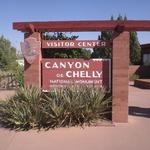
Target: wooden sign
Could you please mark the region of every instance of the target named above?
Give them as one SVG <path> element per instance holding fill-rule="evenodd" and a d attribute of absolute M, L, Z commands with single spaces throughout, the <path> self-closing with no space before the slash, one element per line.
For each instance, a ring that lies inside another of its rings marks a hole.
<path fill-rule="evenodd" d="M 111 42 L 107 41 L 95 40 L 43 40 L 42 43 L 42 48 L 89 48 L 104 47 L 111 47 Z"/>
<path fill-rule="evenodd" d="M 110 89 L 110 67 L 111 67 L 109 59 L 91 59 L 87 60 L 81 59 L 43 59 L 42 62 L 42 82 L 43 80 L 42 86 L 43 90 L 48 90 L 51 88 L 61 87 L 68 86 L 73 84 L 77 85 L 82 84 L 93 86 L 94 85 L 99 87 L 103 87 L 107 89 L 107 90 Z"/>

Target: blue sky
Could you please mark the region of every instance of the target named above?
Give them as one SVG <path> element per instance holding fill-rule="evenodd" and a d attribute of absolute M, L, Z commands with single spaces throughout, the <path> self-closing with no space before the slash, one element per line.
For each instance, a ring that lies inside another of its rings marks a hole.
<path fill-rule="evenodd" d="M 16 31 L 12 29 L 12 23 L 18 21 L 24 22 L 25 21 L 43 21 L 66 20 L 105 20 L 110 19 L 111 14 L 112 15 L 117 18 L 118 14 L 125 15 L 130 19 L 139 20 L 150 20 L 150 0 L 1 0 L 0 5 L 0 35 L 3 35 L 11 41 L 13 46 L 20 50 L 19 42 L 23 40 L 23 33 Z M 150 32 L 138 32 L 139 41 L 142 43 L 146 43 L 150 42 Z M 98 31 L 97 33 L 91 32 L 86 33 L 72 33 L 75 34 L 80 35 L 80 39 L 97 39 Z"/>

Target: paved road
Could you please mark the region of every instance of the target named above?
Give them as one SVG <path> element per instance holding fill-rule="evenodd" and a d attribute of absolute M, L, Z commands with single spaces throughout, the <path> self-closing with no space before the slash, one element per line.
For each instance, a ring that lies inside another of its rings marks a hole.
<path fill-rule="evenodd" d="M 118 124 L 114 127 L 86 127 L 85 129 L 79 128 L 62 128 L 54 130 L 44 131 L 38 132 L 33 130 L 26 132 L 19 132 L 9 131 L 0 127 L 0 150 L 149 150 L 150 148 L 150 90 L 143 90 L 130 86 L 129 89 L 130 92 L 129 97 L 129 106 L 130 112 L 129 119 L 129 123 L 122 124 Z"/>

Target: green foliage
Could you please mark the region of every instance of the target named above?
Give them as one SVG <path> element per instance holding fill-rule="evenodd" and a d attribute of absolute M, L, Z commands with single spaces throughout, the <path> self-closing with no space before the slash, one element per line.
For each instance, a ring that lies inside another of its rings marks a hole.
<path fill-rule="evenodd" d="M 138 40 L 137 33 L 135 32 L 130 32 L 130 64 L 137 65 L 139 65 L 141 60 L 141 49 L 140 44 Z"/>
<path fill-rule="evenodd" d="M 133 81 L 140 78 L 140 76 L 136 74 L 132 74 L 134 75 L 130 75 L 129 78 L 130 81 Z"/>
<path fill-rule="evenodd" d="M 0 38 L 0 70 L 4 70 L 5 71 L 9 70 L 13 70 L 13 69 L 16 65 L 16 50 L 15 48 L 11 46 L 11 42 L 2 36 Z"/>
<path fill-rule="evenodd" d="M 75 35 L 70 36 L 70 37 L 65 34 L 60 32 L 61 33 L 57 32 L 53 34 L 51 34 L 47 33 L 43 35 L 45 40 L 75 40 L 79 37 L 77 36 L 73 36 Z"/>
<path fill-rule="evenodd" d="M 125 16 L 123 19 L 123 17 L 120 13 L 117 18 L 117 20 L 124 20 Z"/>
<path fill-rule="evenodd" d="M 93 52 L 91 56 L 93 58 L 111 58 L 111 53 L 112 49 L 110 48 L 95 48 L 94 47 Z M 103 31 L 102 33 L 101 31 L 101 36 L 98 37 L 98 40 L 102 40 L 111 41 L 112 39 L 112 32 L 107 32 Z"/>
<path fill-rule="evenodd" d="M 20 87 L 24 86 L 24 82 L 23 75 L 24 67 L 19 65 L 16 65 L 16 66 L 13 72 L 14 72 L 15 76 L 15 80 L 16 80 Z"/>
<path fill-rule="evenodd" d="M 97 120 L 102 119 L 106 119 L 106 115 L 111 114 L 111 98 L 107 96 L 103 90 L 99 88 L 94 87 L 78 86 L 71 86 L 73 87 L 68 87 L 57 89 L 52 89 L 47 93 L 43 93 L 38 89 L 33 87 L 25 88 L 20 88 L 15 96 L 8 100 L 0 104 L 0 121 L 2 125 L 7 127 L 26 130 L 32 128 L 55 128 L 59 127 L 68 126 L 83 125 L 84 123 L 89 124 Z"/>
<path fill-rule="evenodd" d="M 90 58 L 91 54 L 91 51 L 90 50 L 82 49 L 66 49 L 63 48 L 59 49 L 44 49 L 44 51 L 42 53 L 43 57 L 46 58 Z M 75 40 L 79 37 L 77 36 L 70 36 L 70 37 L 68 36 L 63 33 L 55 33 L 52 35 L 53 34 L 48 34 L 48 33 L 44 35 L 43 34 L 43 38 L 46 40 Z"/>
<path fill-rule="evenodd" d="M 138 32 L 130 32 L 130 64 L 136 65 L 140 64 L 141 54 L 141 48 L 138 40 L 137 33 Z M 95 48 L 94 47 L 93 52 L 91 56 L 93 58 L 111 58 L 112 56 L 111 57 L 112 49 L 110 48 Z M 113 37 L 112 38 L 113 32 L 109 32 L 103 31 L 102 33 L 101 31 L 101 36 L 98 37 L 99 40 L 104 40 L 111 41 Z M 127 18 L 126 16 L 122 17 L 120 14 L 117 18 L 117 20 L 127 20 Z M 114 20 L 114 18 L 115 17 L 111 16 L 111 20 Z"/>
<path fill-rule="evenodd" d="M 26 129 L 27 128 L 34 127 L 35 120 L 37 116 L 37 109 L 39 109 L 39 102 L 41 94 L 40 90 L 39 90 L 35 88 L 27 89 L 29 88 L 23 88 L 23 87 L 19 89 L 16 95 L 12 98 L 8 100 L 3 102 L 0 107 L 0 122 L 7 127 L 18 128 Z"/>

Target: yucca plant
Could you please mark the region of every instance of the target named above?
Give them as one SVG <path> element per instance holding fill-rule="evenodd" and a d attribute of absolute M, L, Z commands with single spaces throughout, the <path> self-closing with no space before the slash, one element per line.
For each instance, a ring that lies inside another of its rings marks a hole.
<path fill-rule="evenodd" d="M 37 111 L 41 110 L 39 108 L 39 103 L 41 95 L 41 91 L 34 87 L 24 87 L 26 88 L 21 87 L 17 92 L 15 96 L 6 101 L 5 100 L 1 106 L 0 113 L 0 122 L 2 122 L 5 126 L 17 128 L 28 128 L 36 126 L 36 120 L 38 117 L 39 112 Z"/>
<path fill-rule="evenodd" d="M 107 96 L 107 95 L 103 89 L 95 87 L 79 86 L 70 86 L 72 87 L 67 87 L 55 89 L 51 89 L 48 93 L 43 93 L 38 89 L 34 87 L 25 87 L 20 88 L 15 96 L 8 100 L 0 104 L 0 121 L 3 125 L 14 128 L 28 129 L 31 128 L 54 128 L 64 126 L 69 126 L 82 125 L 85 123 L 91 124 L 94 121 L 101 119 L 106 119 L 106 114 L 111 114 L 111 98 Z"/>

